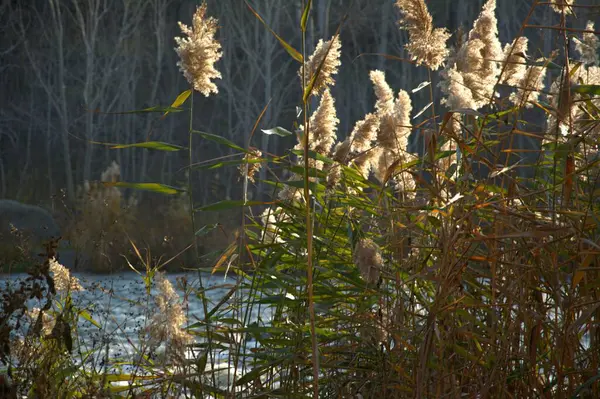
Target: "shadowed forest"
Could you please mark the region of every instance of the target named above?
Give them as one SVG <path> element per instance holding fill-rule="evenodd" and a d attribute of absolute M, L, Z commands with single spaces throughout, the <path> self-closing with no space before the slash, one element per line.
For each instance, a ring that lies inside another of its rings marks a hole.
<path fill-rule="evenodd" d="M 0 0 L 0 398 L 306 398 L 600 398 L 600 205 L 598 201 L 600 104 L 600 6 L 593 0 L 207 0 L 203 2 L 179 0 Z"/>
<path fill-rule="evenodd" d="M 137 149 L 119 152 L 95 143 L 129 143 L 153 140 L 185 145 L 187 118 L 169 118 L 159 121 L 155 115 L 123 115 L 117 113 L 170 104 L 188 85 L 178 70 L 174 38 L 180 33 L 177 21 L 189 24 L 197 2 L 164 0 L 142 2 L 118 0 L 70 1 L 4 1 L 0 4 L 1 112 L 0 196 L 30 203 L 48 202 L 62 190 L 71 202 L 84 181 L 98 180 L 114 159 L 120 167 L 120 178 L 124 181 L 158 181 L 173 185 L 184 178 L 185 156 Z M 223 78 L 216 81 L 220 95 L 209 99 L 199 96 L 195 103 L 194 124 L 201 130 L 218 134 L 237 142 L 247 142 L 255 122 L 266 104 L 271 102 L 260 122 L 260 128 L 267 129 L 276 126 L 290 127 L 296 119 L 297 100 L 301 93 L 298 83 L 297 64 L 269 31 L 250 11 L 244 1 L 208 1 L 209 7 L 219 19 L 219 36 L 223 52 L 218 68 Z M 410 59 L 404 47 L 409 35 L 398 27 L 398 16 L 392 1 L 316 1 L 307 28 L 306 50 L 310 55 L 320 38 L 329 39 L 344 20 L 339 36 L 342 43 L 341 61 L 348 68 L 341 68 L 332 91 L 336 101 L 340 139 L 349 134 L 355 123 L 371 110 L 374 99 L 367 71 L 378 69 L 386 72 L 388 83 L 396 89 L 412 90 L 428 78 L 428 69 L 377 54 Z M 296 48 L 300 48 L 301 38 L 296 26 L 303 9 L 298 2 L 266 0 L 250 3 L 275 32 Z M 462 27 L 467 33 L 480 11 L 483 0 L 431 0 L 426 3 L 438 26 L 444 26 L 453 33 Z M 209 203 L 225 198 L 238 198 L 242 190 L 235 167 L 217 172 L 201 171 L 194 178 L 199 202 Z M 507 1 L 497 1 L 498 36 L 502 43 L 512 41 L 531 5 L 527 1 Z M 548 54 L 557 47 L 561 32 L 529 28 L 523 33 L 529 38 L 532 57 Z M 251 143 L 262 151 L 279 154 L 295 144 L 294 138 L 258 135 Z M 232 151 L 209 142 L 196 147 L 195 159 L 201 161 L 231 155 Z M 538 7 L 527 23 L 534 25 L 555 25 L 561 17 L 548 7 Z M 431 101 L 426 90 L 413 96 L 413 108 L 418 111 Z M 568 27 L 583 29 L 592 15 L 567 21 Z M 259 183 L 250 190 L 253 196 L 269 195 L 270 189 Z M 418 152 L 419 132 L 416 128 L 410 152 Z M 434 94 L 439 99 L 438 75 L 432 74 Z M 417 126 L 428 118 L 426 113 L 412 123 Z M 259 176 L 264 179 L 268 171 L 262 170 Z M 449 45 L 458 38 L 454 33 Z"/>

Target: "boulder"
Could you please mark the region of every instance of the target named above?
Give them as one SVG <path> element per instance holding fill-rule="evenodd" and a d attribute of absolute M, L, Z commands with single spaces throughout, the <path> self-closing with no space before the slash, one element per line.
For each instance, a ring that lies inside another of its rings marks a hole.
<path fill-rule="evenodd" d="M 36 243 L 40 243 L 46 240 L 59 237 L 61 233 L 59 228 L 52 215 L 46 210 L 40 207 L 20 203 L 16 201 L 4 199 L 0 201 L 0 234 L 4 236 L 10 234 L 13 226 L 20 232 L 28 235 L 28 237 Z"/>

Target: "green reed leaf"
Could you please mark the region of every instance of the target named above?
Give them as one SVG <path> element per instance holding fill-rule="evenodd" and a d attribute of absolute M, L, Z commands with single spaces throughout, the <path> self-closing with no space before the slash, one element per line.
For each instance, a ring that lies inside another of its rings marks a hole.
<path fill-rule="evenodd" d="M 109 148 L 114 149 L 139 148 L 153 149 L 153 150 L 174 152 L 186 149 L 186 147 L 176 145 L 162 142 L 154 141 L 147 141 L 149 142 L 144 142 L 129 144 L 120 144 L 114 145 Z"/>
<path fill-rule="evenodd" d="M 93 325 L 98 328 L 101 328 L 101 324 L 93 318 L 89 312 L 83 309 L 79 309 L 77 312 L 80 317 L 89 322 Z"/>
<path fill-rule="evenodd" d="M 253 159 L 243 159 L 228 161 L 222 161 L 201 165 L 193 166 L 192 169 L 199 170 L 209 170 L 216 169 L 228 166 L 233 166 L 246 164 L 253 164 L 265 162 L 269 160 L 262 158 L 257 158 Z"/>
<path fill-rule="evenodd" d="M 302 32 L 306 32 L 306 27 L 308 18 L 312 3 L 312 0 L 308 0 L 307 2 L 301 18 L 301 26 Z"/>
<path fill-rule="evenodd" d="M 193 130 L 192 132 L 199 135 L 208 140 L 210 140 L 227 146 L 231 148 L 245 153 L 249 153 L 249 151 L 236 144 L 229 140 L 221 136 L 209 133 Z"/>
<path fill-rule="evenodd" d="M 261 130 L 264 134 L 271 135 L 277 135 L 281 137 L 293 136 L 293 133 L 288 130 L 281 127 L 274 127 L 276 128 L 266 129 L 261 129 Z"/>
<path fill-rule="evenodd" d="M 280 43 L 284 48 L 292 57 L 292 58 L 301 63 L 303 62 L 303 56 L 289 44 L 273 31 L 263 19 L 250 5 L 246 0 L 246 4 L 250 10 L 255 16 L 272 34 Z"/>
<path fill-rule="evenodd" d="M 583 94 L 587 94 L 600 95 L 600 85 L 576 85 L 572 86 L 572 91 L 578 93 Z"/>
<path fill-rule="evenodd" d="M 243 200 L 224 200 L 218 202 L 201 207 L 195 209 L 195 211 L 218 211 L 231 209 L 246 206 L 265 205 L 269 205 L 273 203 L 273 202 L 252 201 L 248 201 L 244 202 Z"/>
<path fill-rule="evenodd" d="M 160 113 L 177 112 L 181 112 L 185 110 L 185 109 L 177 107 L 167 106 L 168 107 L 154 106 L 156 107 L 143 108 L 145 109 L 129 111 L 113 112 L 105 113 L 108 114 L 129 114 L 150 113 Z"/>
<path fill-rule="evenodd" d="M 159 193 L 163 194 L 172 195 L 180 193 L 185 192 L 185 189 L 178 188 L 158 183 L 140 183 L 118 182 L 102 182 L 103 185 L 111 187 L 125 188 L 129 188 L 137 190 L 148 191 Z"/>
<path fill-rule="evenodd" d="M 192 93 L 192 91 L 193 90 L 189 89 L 185 91 L 181 93 L 180 93 L 173 103 L 171 105 L 172 108 L 178 108 L 185 103 L 185 102 L 189 97 Z M 167 115 L 170 111 L 166 111 L 163 115 L 163 119 Z"/>

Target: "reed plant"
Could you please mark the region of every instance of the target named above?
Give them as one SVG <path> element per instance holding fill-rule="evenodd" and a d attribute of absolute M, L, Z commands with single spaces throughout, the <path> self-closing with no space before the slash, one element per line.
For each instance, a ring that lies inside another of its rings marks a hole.
<path fill-rule="evenodd" d="M 213 223 L 201 227 L 197 221 L 210 212 L 241 212 L 240 229 L 210 268 L 196 268 L 197 279 L 182 286 L 184 299 L 193 297 L 202 302 L 202 314 L 186 315 L 180 298 L 161 273 L 165 263 L 154 263 L 132 247 L 146 271 L 138 270 L 148 290 L 156 283 L 160 292 L 145 305 L 157 312 L 130 362 L 137 372 L 121 376 L 128 389 L 104 384 L 113 395 L 169 397 L 401 398 L 458 397 L 490 398 L 519 397 L 588 398 L 600 397 L 600 289 L 598 275 L 600 247 L 599 205 L 596 199 L 600 124 L 600 70 L 598 33 L 591 21 L 583 31 L 566 27 L 576 9 L 583 14 L 597 8 L 560 0 L 547 2 L 534 0 L 514 41 L 502 44 L 499 39 L 495 0 L 487 0 L 469 31 L 456 37 L 452 47 L 448 30 L 436 27 L 424 0 L 396 0 L 401 28 L 408 31 L 407 51 L 415 65 L 429 70 L 430 79 L 412 91 L 429 89 L 428 122 L 414 127 L 411 93 L 389 87 L 383 70 L 369 73 L 376 99 L 372 109 L 347 135 L 339 131 L 332 87 L 341 65 L 340 29 L 330 38 L 318 42 L 312 55 L 306 53 L 306 28 L 313 2 L 306 0 L 299 24 L 303 38 L 300 52 L 272 31 L 285 50 L 298 62 L 301 92 L 299 121 L 292 127 L 266 130 L 283 136 L 296 134 L 299 143 L 286 154 L 265 154 L 251 145 L 262 115 L 258 115 L 247 142 L 239 143 L 193 128 L 193 91 L 207 96 L 218 93 L 216 63 L 222 55 L 216 36 L 218 24 L 203 3 L 194 14 L 192 27 L 180 25 L 187 38 L 177 38 L 180 66 L 190 86 L 170 107 L 154 109 L 166 114 L 189 110 L 187 187 L 173 187 L 157 183 L 105 182 L 104 186 L 134 188 L 187 196 L 191 244 L 198 259 L 198 237 L 219 227 Z M 193 198 L 193 172 L 199 168 L 232 167 L 240 169 L 244 186 L 243 198 L 198 206 Z M 560 32 L 563 46 L 546 55 L 528 47 L 529 18 L 538 9 L 548 7 L 560 15 L 560 26 L 536 27 Z M 239 153 L 237 161 L 193 161 L 193 146 L 197 140 L 212 140 Z M 267 168 L 269 178 L 260 182 L 274 190 L 270 201 L 250 201 L 247 192 L 258 168 Z M 425 153 L 418 155 L 407 152 L 408 137 L 416 129 L 426 132 Z M 225 273 L 224 294 L 212 297 L 207 274 Z M 166 143 L 147 142 L 134 144 L 147 149 L 177 151 L 182 149 Z M 533 150 L 516 146 L 518 136 L 532 137 L 538 145 Z M 439 74 L 441 98 L 434 98 L 433 74 Z M 536 128 L 531 111 L 546 119 L 542 131 Z M 160 347 L 166 348 L 159 360 L 149 355 Z M 249 6 L 250 11 L 268 28 L 268 22 Z"/>

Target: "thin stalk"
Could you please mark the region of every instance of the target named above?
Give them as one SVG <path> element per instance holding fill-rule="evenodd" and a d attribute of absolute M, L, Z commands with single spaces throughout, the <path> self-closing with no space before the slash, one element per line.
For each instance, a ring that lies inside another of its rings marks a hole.
<path fill-rule="evenodd" d="M 238 265 L 241 269 L 242 265 L 243 252 L 247 249 L 246 240 L 246 218 L 245 211 L 242 209 L 241 232 L 238 249 Z M 243 344 L 234 343 L 235 348 L 233 381 L 232 386 L 232 395 L 235 395 L 235 389 L 239 358 L 242 345 L 243 345 L 243 351 L 245 354 L 246 341 L 245 339 Z M 248 202 L 249 161 L 244 164 L 243 180 L 243 199 L 244 205 Z M 252 131 L 249 137 L 246 145 L 246 149 L 249 150 L 253 136 L 260 121 L 271 101 L 268 102 L 256 121 Z M 239 306 L 234 306 L 235 312 L 239 310 L 239 314 L 241 317 L 244 301 L 244 296 L 242 292 L 236 292 L 236 300 Z M 236 286 L 240 286 L 244 277 L 236 272 Z M 251 253 L 248 249 L 247 253 L 255 270 L 256 268 Z M 249 313 L 245 311 L 244 318 L 244 325 L 246 325 L 246 317 Z M 254 284 L 256 273 L 254 273 L 252 279 Z M 229 360 L 231 360 L 231 350 L 229 353 Z M 228 384 L 229 382 L 229 373 L 228 375 Z"/>
<path fill-rule="evenodd" d="M 597 35 L 600 35 L 600 31 L 585 29 L 581 29 L 569 28 L 562 26 L 553 26 L 537 25 L 528 24 L 524 25 L 526 28 L 537 29 L 546 29 L 555 30 L 563 32 L 580 33 L 589 33 Z M 537 4 L 541 4 L 543 3 L 539 3 Z"/>
<path fill-rule="evenodd" d="M 567 101 L 567 106 L 559 105 L 559 110 L 567 109 L 568 115 L 559 115 L 561 119 L 567 117 L 569 137 L 570 139 L 574 134 L 574 129 L 571 109 L 572 105 L 572 96 L 570 82 L 571 80 L 569 52 L 569 38 L 567 34 L 566 10 L 562 8 L 560 28 L 564 45 L 564 53 L 565 63 L 563 79 L 561 83 L 561 92 L 559 101 Z M 567 376 L 568 391 L 573 391 L 573 376 L 564 369 L 571 369 L 571 360 L 567 350 L 568 346 L 567 341 L 570 323 L 569 322 L 572 310 L 570 306 L 563 305 L 561 311 L 564 315 L 564 323 L 560 332 L 557 348 L 561 348 L 559 362 L 559 366 L 557 370 L 558 392 L 561 398 L 564 397 L 564 377 Z M 561 222 L 557 220 L 557 200 L 558 194 L 556 190 L 557 170 L 557 156 L 554 157 L 553 189 L 552 214 L 552 221 L 555 226 Z M 557 124 L 555 140 L 558 144 L 559 124 L 563 121 L 559 120 Z M 554 273 L 558 278 L 559 274 L 558 264 L 554 266 Z M 559 210 L 564 207 L 564 197 L 559 206 Z M 567 93 L 566 100 L 562 93 L 566 89 Z M 565 177 L 566 175 L 566 164 L 568 161 L 568 156 L 565 160 Z M 572 156 L 571 149 L 568 155 Z"/>
<path fill-rule="evenodd" d="M 308 116 L 310 95 L 303 103 L 304 135 L 303 136 L 304 158 L 304 172 L 303 176 L 304 182 L 304 195 L 306 203 L 307 257 L 307 289 L 310 327 L 311 338 L 312 354 L 313 382 L 313 398 L 319 398 L 319 380 L 318 348 L 315 327 L 315 317 L 313 293 L 313 265 L 312 258 L 313 246 L 311 211 L 309 184 L 309 155 L 308 151 L 309 145 L 309 120 Z M 303 61 L 302 92 L 304 93 L 307 85 L 306 66 L 306 31 L 302 29 L 302 47 Z"/>
<path fill-rule="evenodd" d="M 199 252 L 196 235 L 194 204 L 192 184 L 193 147 L 193 101 L 194 95 L 193 90 L 190 96 L 190 114 L 189 121 L 188 144 L 188 163 L 190 166 L 188 169 L 188 177 L 187 187 L 189 204 L 190 216 L 191 220 L 195 259 L 199 259 Z M 212 341 L 210 331 L 209 322 L 206 318 L 208 314 L 208 306 L 202 281 L 202 277 L 199 273 L 198 279 L 204 315 L 205 319 L 208 346 L 207 350 L 211 366 L 211 376 L 213 386 L 216 386 L 216 381 L 214 373 L 214 360 L 212 352 Z"/>

